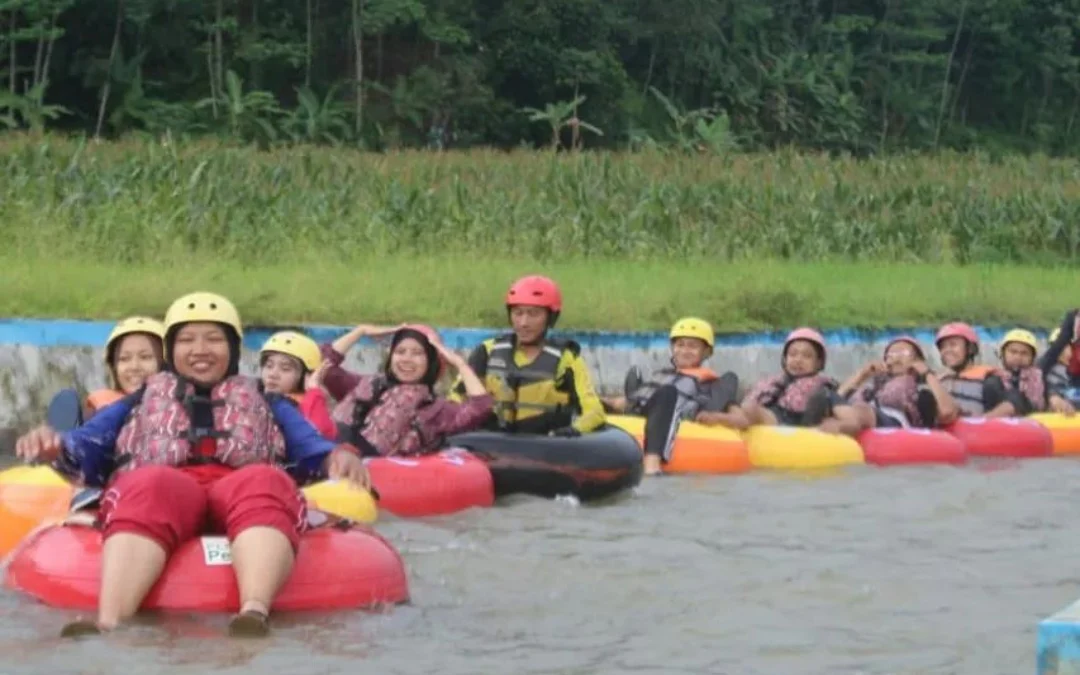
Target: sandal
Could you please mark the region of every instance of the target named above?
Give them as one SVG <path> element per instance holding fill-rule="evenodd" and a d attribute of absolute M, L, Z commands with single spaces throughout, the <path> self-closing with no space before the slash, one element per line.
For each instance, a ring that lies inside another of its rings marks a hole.
<path fill-rule="evenodd" d="M 79 619 L 70 622 L 63 627 L 60 634 L 61 638 L 75 638 L 102 634 L 101 628 L 93 621 L 85 619 Z"/>
<path fill-rule="evenodd" d="M 266 637 L 270 631 L 268 616 L 262 612 L 255 610 L 247 610 L 234 616 L 228 626 L 228 633 L 231 637 L 248 638 L 257 638 Z"/>

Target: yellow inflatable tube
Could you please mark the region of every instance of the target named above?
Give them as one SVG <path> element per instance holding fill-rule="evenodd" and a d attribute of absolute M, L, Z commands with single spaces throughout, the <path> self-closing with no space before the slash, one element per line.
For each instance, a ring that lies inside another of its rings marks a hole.
<path fill-rule="evenodd" d="M 58 473 L 49 466 L 17 466 L 0 472 L 0 556 L 6 555 L 31 531 L 47 520 L 61 520 L 67 515 L 74 488 Z"/>
<path fill-rule="evenodd" d="M 1080 414 L 1069 416 L 1056 413 L 1038 413 L 1028 416 L 1033 420 L 1039 423 L 1050 431 L 1053 443 L 1053 451 L 1054 455 L 1080 454 Z"/>
<path fill-rule="evenodd" d="M 378 509 L 375 500 L 370 492 L 356 488 L 344 481 L 328 480 L 305 487 L 302 491 L 311 506 L 327 513 L 339 516 L 360 523 L 373 523 L 377 518 Z"/>
<path fill-rule="evenodd" d="M 47 521 L 60 521 L 67 516 L 75 488 L 62 476 L 49 466 L 16 466 L 0 472 L 0 556 L 6 555 L 32 530 Z M 312 507 L 361 523 L 373 523 L 377 517 L 377 508 L 374 498 L 366 491 L 356 489 L 343 482 L 324 481 L 302 489 Z"/>
<path fill-rule="evenodd" d="M 779 469 L 813 469 L 865 463 L 862 447 L 852 438 L 842 435 L 827 434 L 814 429 L 786 426 L 754 426 L 743 433 L 749 452 L 750 463 L 756 468 Z"/>

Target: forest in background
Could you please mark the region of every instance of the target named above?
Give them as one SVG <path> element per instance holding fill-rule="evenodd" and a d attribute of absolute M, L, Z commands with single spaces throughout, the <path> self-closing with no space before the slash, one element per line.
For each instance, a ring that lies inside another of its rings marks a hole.
<path fill-rule="evenodd" d="M 268 145 L 285 142 L 344 144 L 370 149 L 540 146 L 630 148 L 659 145 L 711 152 L 798 147 L 865 155 L 900 150 L 973 149 L 1074 155 L 1078 148 L 1077 115 L 1080 110 L 1080 0 L 0 0 L 0 128 L 70 131 L 109 137 L 135 132 L 211 135 Z"/>

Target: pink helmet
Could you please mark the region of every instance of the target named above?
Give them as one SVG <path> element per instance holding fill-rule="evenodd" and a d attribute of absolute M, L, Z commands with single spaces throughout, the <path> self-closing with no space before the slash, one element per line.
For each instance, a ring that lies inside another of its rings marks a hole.
<path fill-rule="evenodd" d="M 943 325 L 937 333 L 934 344 L 939 345 L 944 340 L 951 337 L 963 337 L 967 342 L 978 345 L 978 337 L 973 327 L 966 323 L 960 322 L 954 322 Z"/>
<path fill-rule="evenodd" d="M 901 343 L 906 343 L 911 345 L 920 359 L 925 360 L 925 355 L 921 346 L 913 336 L 907 335 L 901 335 L 888 342 L 883 352 L 883 357 L 894 344 Z"/>
<path fill-rule="evenodd" d="M 824 337 L 817 331 L 808 327 L 800 327 L 789 333 L 784 342 L 782 353 L 782 358 L 786 356 L 789 347 L 792 342 L 800 340 L 804 340 L 813 343 L 818 349 L 823 368 L 825 364 L 826 354 L 826 347 Z"/>

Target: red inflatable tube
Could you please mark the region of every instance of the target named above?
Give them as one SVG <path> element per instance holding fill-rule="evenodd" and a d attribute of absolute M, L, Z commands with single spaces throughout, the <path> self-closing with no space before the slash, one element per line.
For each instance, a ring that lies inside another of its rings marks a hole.
<path fill-rule="evenodd" d="M 1021 418 L 988 418 L 973 417 L 961 419 L 944 429 L 963 442 L 969 455 L 974 456 L 1013 457 L 1046 457 L 1052 455 L 1053 443 L 1051 434 L 1047 428 L 1032 420 Z"/>
<path fill-rule="evenodd" d="M 494 491 L 492 475 L 486 463 L 462 449 L 452 448 L 435 454 L 418 457 L 382 457 L 365 460 L 374 486 L 379 494 L 379 508 L 399 516 L 412 517 L 448 514 L 474 507 L 491 507 L 494 503 Z"/>
<path fill-rule="evenodd" d="M 964 444 L 957 438 L 945 432 L 918 428 L 878 428 L 863 431 L 857 439 L 863 449 L 866 463 L 882 466 L 905 464 L 936 463 L 961 464 L 967 461 L 967 454 Z"/>
<path fill-rule="evenodd" d="M 295 611 L 357 609 L 408 601 L 409 593 L 403 559 L 385 539 L 362 526 L 346 530 L 329 527 L 309 531 L 302 538 L 293 572 L 274 602 L 272 610 Z M 51 525 L 30 536 L 12 553 L 4 585 L 29 595 L 50 606 L 84 610 L 97 608 L 101 567 L 101 538 L 99 530 L 80 525 Z M 144 601 L 141 609 L 207 612 L 234 612 L 239 610 L 239 596 L 226 538 L 214 536 L 188 540 L 175 551 L 160 579 Z"/>

